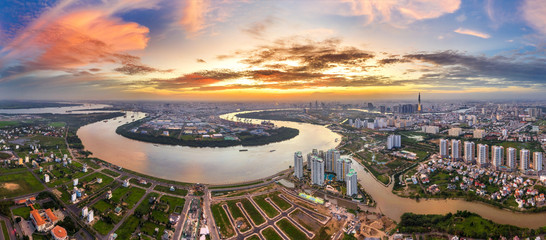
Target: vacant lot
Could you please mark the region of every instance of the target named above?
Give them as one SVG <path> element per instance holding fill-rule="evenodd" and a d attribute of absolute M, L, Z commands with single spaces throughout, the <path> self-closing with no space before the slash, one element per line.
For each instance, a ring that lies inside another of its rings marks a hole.
<path fill-rule="evenodd" d="M 8 197 L 13 197 L 26 194 L 40 191 L 44 189 L 44 186 L 29 172 L 24 172 L 14 174 L 4 175 L 0 176 L 0 196 L 10 198 Z"/>
<path fill-rule="evenodd" d="M 283 238 L 275 231 L 273 227 L 268 227 L 262 231 L 262 235 L 264 236 L 266 240 L 283 240 Z"/>
<path fill-rule="evenodd" d="M 248 199 L 244 198 L 245 199 L 241 199 L 241 203 L 243 206 L 243 207 L 248 214 L 252 220 L 256 225 L 259 225 L 265 222 L 265 219 Z"/>
<path fill-rule="evenodd" d="M 232 226 L 227 215 L 227 214 L 221 206 L 220 204 L 213 204 L 215 205 L 211 205 L 211 210 L 216 224 L 220 231 L 221 237 L 226 238 L 232 237 L 235 234 Z"/>
<path fill-rule="evenodd" d="M 291 213 L 290 216 L 298 223 L 308 230 L 312 232 L 317 233 L 321 226 L 320 223 L 307 214 L 302 211 L 298 209 L 297 209 Z"/>
<path fill-rule="evenodd" d="M 275 223 L 290 239 L 295 240 L 307 239 L 307 237 L 305 233 L 304 233 L 300 230 L 288 220 L 284 218 Z"/>

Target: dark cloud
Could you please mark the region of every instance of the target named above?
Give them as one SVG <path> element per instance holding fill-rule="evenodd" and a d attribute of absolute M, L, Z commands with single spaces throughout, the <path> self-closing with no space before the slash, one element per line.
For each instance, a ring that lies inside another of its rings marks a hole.
<path fill-rule="evenodd" d="M 399 58 L 386 58 L 378 60 L 378 64 L 383 65 L 393 64 L 397 63 L 401 63 L 410 62 L 410 60 L 409 59 Z"/>
<path fill-rule="evenodd" d="M 255 37 L 262 37 L 264 33 L 269 27 L 275 23 L 275 18 L 274 18 L 270 16 L 264 19 L 264 20 L 252 23 L 251 25 L 244 29 L 242 31 L 251 35 Z"/>
<path fill-rule="evenodd" d="M 509 85 L 520 82 L 542 83 L 546 82 L 546 59 L 535 55 L 502 56 L 494 56 L 490 57 L 484 56 L 476 56 L 454 51 L 441 51 L 443 52 L 423 53 L 404 55 L 405 59 L 430 63 L 443 67 L 438 70 L 451 76 L 455 76 L 461 79 L 482 77 L 495 78 L 503 80 L 505 85 Z"/>
<path fill-rule="evenodd" d="M 92 68 L 88 70 L 91 72 L 98 72 L 102 70 L 99 68 Z"/>
<path fill-rule="evenodd" d="M 128 63 L 120 67 L 114 69 L 115 71 L 128 75 L 138 75 L 151 73 L 156 72 L 170 72 L 174 70 L 162 70 L 148 66 L 142 64 L 138 64 Z"/>
<path fill-rule="evenodd" d="M 206 63 L 206 61 L 202 59 L 199 58 L 195 60 L 197 61 L 195 62 L 200 63 Z"/>
<path fill-rule="evenodd" d="M 348 67 L 348 68 L 365 66 L 366 61 L 374 57 L 373 53 L 353 47 L 345 47 L 341 46 L 341 40 L 333 38 L 322 41 L 315 41 L 307 39 L 303 40 L 288 40 L 284 39 L 275 41 L 273 44 L 261 46 L 249 51 L 240 51 L 236 52 L 232 55 L 219 55 L 217 59 L 225 59 L 231 57 L 244 57 L 240 62 L 253 66 L 271 67 L 276 64 L 279 69 L 285 70 L 291 68 L 292 71 L 321 71 L 335 67 Z M 297 61 L 300 65 L 297 69 L 292 66 L 277 62 L 288 61 Z"/>

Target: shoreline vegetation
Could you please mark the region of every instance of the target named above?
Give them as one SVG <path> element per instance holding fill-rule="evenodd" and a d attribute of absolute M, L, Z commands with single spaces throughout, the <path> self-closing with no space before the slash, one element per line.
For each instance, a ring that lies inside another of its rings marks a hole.
<path fill-rule="evenodd" d="M 489 238 L 496 239 L 500 239 L 500 237 L 505 237 L 509 238 L 517 236 L 521 238 L 530 237 L 546 233 L 546 227 L 535 229 L 523 228 L 511 225 L 503 224 L 499 224 L 484 218 L 477 214 L 466 211 L 458 211 L 455 213 L 449 213 L 445 215 L 404 213 L 398 226 L 399 233 L 415 233 L 413 234 L 429 233 L 433 234 L 438 233 L 445 233 L 462 237 L 485 239 Z"/>
<path fill-rule="evenodd" d="M 133 132 L 130 130 L 139 126 L 147 118 L 119 126 L 116 130 L 116 133 L 127 138 L 140 141 L 158 144 L 175 145 L 194 147 L 218 147 L 247 146 L 257 146 L 266 145 L 272 143 L 285 141 L 293 138 L 300 134 L 298 129 L 285 127 L 281 127 L 277 129 L 268 130 L 269 136 L 247 135 L 240 140 L 188 140 L 172 137 L 159 135 L 155 136 L 155 135 L 144 134 Z"/>

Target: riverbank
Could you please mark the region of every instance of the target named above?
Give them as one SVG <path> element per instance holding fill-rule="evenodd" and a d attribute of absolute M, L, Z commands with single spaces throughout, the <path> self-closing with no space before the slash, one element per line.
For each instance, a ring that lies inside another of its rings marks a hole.
<path fill-rule="evenodd" d="M 245 146 L 257 146 L 266 145 L 272 143 L 285 141 L 293 138 L 299 135 L 299 130 L 294 128 L 282 127 L 265 131 L 270 135 L 269 136 L 261 135 L 255 135 L 243 133 L 238 134 L 239 140 L 233 140 L 217 139 L 213 138 L 197 140 L 190 140 L 161 135 L 156 135 L 144 134 L 132 131 L 132 129 L 136 128 L 145 122 L 146 118 L 122 125 L 116 129 L 116 133 L 130 139 L 146 142 L 160 144 L 185 146 L 194 147 L 222 147 Z"/>

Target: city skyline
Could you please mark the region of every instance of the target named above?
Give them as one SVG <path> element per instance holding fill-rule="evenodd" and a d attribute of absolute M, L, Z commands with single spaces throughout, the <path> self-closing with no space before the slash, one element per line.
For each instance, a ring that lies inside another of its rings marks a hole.
<path fill-rule="evenodd" d="M 7 1 L 0 4 L 0 94 L 7 99 L 68 99 L 125 100 L 298 101 L 312 100 L 327 101 L 402 99 L 416 100 L 417 93 L 422 93 L 424 101 L 435 99 L 544 99 L 546 68 L 544 51 L 546 40 L 546 3 L 538 0 L 512 1 L 377 1 L 365 0 L 308 2 L 304 1 L 202 1 L 128 0 L 96 1 L 51 0 L 25 2 Z"/>

